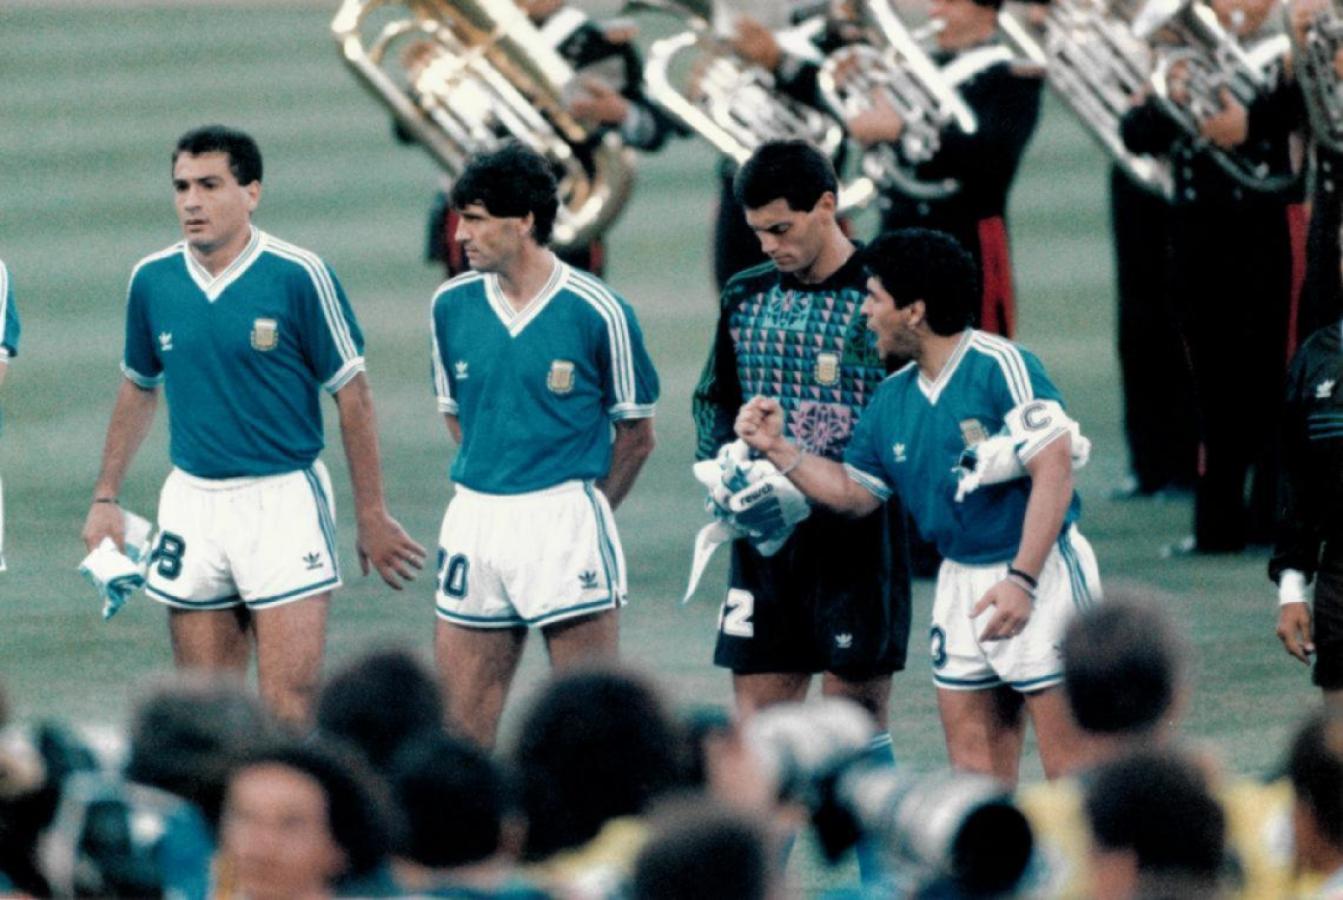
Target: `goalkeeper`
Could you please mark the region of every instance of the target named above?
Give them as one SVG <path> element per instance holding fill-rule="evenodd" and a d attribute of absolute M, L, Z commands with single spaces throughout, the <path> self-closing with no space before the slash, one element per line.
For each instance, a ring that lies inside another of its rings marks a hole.
<path fill-rule="evenodd" d="M 769 262 L 739 273 L 724 288 L 716 337 L 693 400 L 700 460 L 719 460 L 729 485 L 717 492 L 724 522 L 743 538 L 732 542 L 729 583 L 719 619 L 715 664 L 731 670 L 737 707 L 745 713 L 766 705 L 804 698 L 813 675 L 823 673 L 822 692 L 852 698 L 869 711 L 878 725 L 874 750 L 889 758 L 888 709 L 892 673 L 904 668 L 910 619 L 910 590 L 903 514 L 895 503 L 855 520 L 818 508 L 799 522 L 796 507 L 774 489 L 787 482 L 723 446 L 734 439 L 733 420 L 745 399 L 761 393 L 777 400 L 786 412 L 788 439 L 818 455 L 839 461 L 865 404 L 888 373 L 859 312 L 865 293 L 865 275 L 853 244 L 836 223 L 836 176 L 828 159 L 804 142 L 763 144 L 738 172 L 733 189 Z"/>

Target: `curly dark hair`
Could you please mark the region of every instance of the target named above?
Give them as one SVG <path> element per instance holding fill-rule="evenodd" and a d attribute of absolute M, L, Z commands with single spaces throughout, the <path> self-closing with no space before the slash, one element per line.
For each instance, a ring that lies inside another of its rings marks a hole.
<path fill-rule="evenodd" d="M 884 232 L 863 250 L 863 261 L 868 271 L 894 299 L 897 307 L 903 308 L 922 299 L 926 308 L 925 318 L 930 329 L 939 336 L 954 335 L 971 324 L 979 301 L 980 288 L 978 271 L 972 258 L 954 238 L 942 232 L 918 227 Z"/>
<path fill-rule="evenodd" d="M 180 137 L 172 154 L 171 163 L 174 168 L 180 154 L 198 155 L 220 151 L 228 156 L 230 170 L 240 185 L 245 186 L 262 180 L 263 170 L 262 157 L 256 141 L 245 132 L 222 125 L 214 124 L 197 128 L 187 132 Z"/>
<path fill-rule="evenodd" d="M 481 204 L 491 216 L 523 218 L 530 213 L 534 218 L 533 236 L 538 244 L 544 245 L 549 242 L 558 208 L 557 183 L 549 163 L 545 158 L 518 142 L 510 142 L 500 149 L 474 157 L 452 187 L 450 201 L 453 209 L 460 210 L 471 204 Z"/>

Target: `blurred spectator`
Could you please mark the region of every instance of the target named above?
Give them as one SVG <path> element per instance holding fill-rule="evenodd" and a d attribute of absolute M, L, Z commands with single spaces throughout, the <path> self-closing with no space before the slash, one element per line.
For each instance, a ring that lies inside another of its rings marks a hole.
<path fill-rule="evenodd" d="M 1288 756 L 1287 769 L 1294 795 L 1292 822 L 1296 863 L 1307 877 L 1324 882 L 1313 896 L 1328 897 L 1343 897 L 1343 713 L 1329 706 L 1312 716 L 1300 729 L 1293 740 Z"/>
<path fill-rule="evenodd" d="M 374 769 L 385 776 L 395 753 L 409 740 L 423 734 L 441 731 L 444 718 L 444 707 L 436 680 L 416 658 L 404 650 L 384 649 L 367 654 L 339 670 L 327 680 L 318 697 L 316 715 L 319 732 L 338 738 L 360 750 Z"/>
<path fill-rule="evenodd" d="M 1102 765 L 1095 771 L 1087 789 L 1085 807 L 1093 841 L 1091 857 L 1092 896 L 1100 900 L 1190 900 L 1228 896 L 1221 883 L 1227 859 L 1225 817 L 1202 769 L 1189 757 L 1165 751 L 1144 750 Z"/>
<path fill-rule="evenodd" d="M 388 896 L 396 893 L 386 866 L 393 843 L 393 826 L 388 806 L 362 759 L 319 740 L 282 744 L 255 754 L 234 773 L 228 785 L 220 828 L 222 864 L 216 898 L 310 898 L 337 896 Z"/>
<path fill-rule="evenodd" d="M 650 824 L 650 839 L 636 859 L 630 894 L 633 900 L 767 900 L 784 895 L 775 880 L 777 848 L 772 848 L 765 829 L 757 820 L 708 800 L 699 798 L 676 801 L 657 812 Z"/>
<path fill-rule="evenodd" d="M 521 847 L 522 827 L 507 782 L 497 764 L 483 751 L 467 740 L 440 735 L 424 735 L 408 744 L 396 755 L 392 767 L 393 796 L 402 813 L 406 827 L 395 864 L 398 884 L 407 891 L 433 897 L 530 899 L 547 896 L 519 879 L 515 866 Z"/>
<path fill-rule="evenodd" d="M 522 803 L 529 825 L 524 857 L 539 864 L 535 871 L 543 883 L 580 884 L 592 892 L 623 881 L 647 834 L 641 819 L 654 799 L 680 784 L 686 759 L 682 733 L 666 711 L 662 698 L 648 681 L 629 673 L 595 668 L 557 677 L 538 697 L 524 718 L 514 754 L 522 786 Z"/>

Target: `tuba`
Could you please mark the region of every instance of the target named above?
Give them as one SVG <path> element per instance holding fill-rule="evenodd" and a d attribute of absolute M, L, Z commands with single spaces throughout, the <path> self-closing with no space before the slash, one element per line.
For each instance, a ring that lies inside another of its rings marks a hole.
<path fill-rule="evenodd" d="M 1152 42 L 1159 32 L 1172 34 L 1178 44 L 1153 43 L 1155 62 L 1149 80 L 1153 99 L 1171 120 L 1192 138 L 1199 142 L 1216 165 L 1239 184 L 1252 190 L 1270 192 L 1285 189 L 1297 180 L 1296 173 L 1273 173 L 1269 165 L 1203 141 L 1199 122 L 1221 110 L 1221 91 L 1225 88 L 1247 109 L 1258 96 L 1274 87 L 1270 70 L 1287 56 L 1290 46 L 1286 35 L 1271 36 L 1248 50 L 1222 26 L 1213 10 L 1200 0 L 1148 0 L 1134 17 L 1133 30 L 1139 38 Z M 1179 100 L 1170 88 L 1176 77 L 1185 81 L 1188 97 Z"/>
<path fill-rule="evenodd" d="M 1174 193 L 1170 164 L 1164 160 L 1127 151 L 1119 132 L 1120 121 L 1135 95 L 1146 86 L 1154 61 L 1150 45 L 1135 36 L 1125 15 L 1133 8 L 1119 1 L 1112 5 L 1106 0 L 1051 0 L 1044 8 L 1034 3 L 1006 4 L 999 16 L 999 25 L 1004 37 L 1022 59 L 1042 69 L 1049 84 L 1113 160 L 1137 184 L 1168 200 Z"/>
<path fill-rule="evenodd" d="M 864 150 L 861 165 L 863 172 L 877 184 L 917 199 L 943 199 L 960 190 L 956 179 L 921 180 L 915 172 L 918 165 L 932 159 L 940 147 L 942 132 L 953 125 L 968 135 L 977 131 L 977 119 L 956 88 L 991 65 L 1010 59 L 1007 49 L 996 46 L 969 52 L 948 71 L 935 64 L 921 45 L 924 35 L 910 32 L 887 0 L 861 0 L 861 17 L 873 37 L 873 43 L 853 43 L 828 54 L 818 76 L 819 88 L 828 105 L 845 120 L 871 108 L 874 96 L 881 96 L 895 109 L 905 124 L 896 145 L 882 143 Z"/>
<path fill-rule="evenodd" d="M 547 158 L 557 173 L 561 201 L 553 231 L 554 243 L 562 249 L 584 245 L 611 226 L 627 199 L 633 182 L 632 154 L 613 132 L 589 128 L 567 113 L 565 91 L 574 82 L 574 72 L 512 0 L 344 0 L 330 27 L 346 62 L 372 94 L 389 107 L 402 127 L 430 152 L 451 178 L 458 177 L 472 157 L 516 140 Z"/>
<path fill-rule="evenodd" d="M 648 50 L 644 76 L 646 96 L 681 125 L 705 138 L 720 152 L 740 165 L 745 162 L 759 145 L 772 140 L 800 139 L 808 141 L 833 158 L 844 142 L 844 128 L 833 116 L 779 92 L 771 73 L 740 58 L 726 42 L 713 34 L 713 0 L 627 0 L 626 8 L 672 13 L 687 23 L 689 30 L 655 41 Z M 875 196 L 874 185 L 864 177 L 841 185 L 838 201 L 841 211 L 863 206 Z M 678 84 L 672 74 L 674 68 L 688 65 L 691 73 L 688 82 Z"/>
<path fill-rule="evenodd" d="M 1295 76 L 1303 94 L 1312 132 L 1318 142 L 1334 153 L 1343 155 L 1343 82 L 1335 67 L 1335 58 L 1343 48 L 1343 11 L 1334 0 L 1323 0 L 1311 15 L 1302 35 L 1288 21 L 1286 30 L 1292 39 Z M 1290 8 L 1291 3 L 1283 7 L 1286 14 Z"/>

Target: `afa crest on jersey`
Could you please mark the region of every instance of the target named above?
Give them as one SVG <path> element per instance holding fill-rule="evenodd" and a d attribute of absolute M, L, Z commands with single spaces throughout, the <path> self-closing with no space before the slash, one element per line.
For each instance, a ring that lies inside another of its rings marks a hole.
<path fill-rule="evenodd" d="M 278 345 L 278 323 L 275 319 L 267 318 L 256 318 L 254 322 L 250 338 L 251 345 L 254 349 L 264 352 L 275 349 Z"/>
<path fill-rule="evenodd" d="M 830 352 L 822 352 L 817 355 L 814 370 L 814 377 L 818 384 L 829 387 L 838 384 L 840 379 L 840 358 L 838 353 Z"/>
<path fill-rule="evenodd" d="M 964 420 L 959 423 L 961 433 L 966 447 L 971 447 L 987 439 L 988 435 L 984 427 L 977 419 L 972 418 Z"/>
<path fill-rule="evenodd" d="M 574 372 L 575 366 L 572 361 L 564 360 L 553 360 L 551 364 L 547 378 L 547 386 L 554 394 L 568 394 L 574 389 Z"/>

